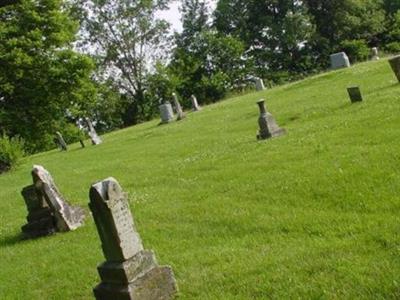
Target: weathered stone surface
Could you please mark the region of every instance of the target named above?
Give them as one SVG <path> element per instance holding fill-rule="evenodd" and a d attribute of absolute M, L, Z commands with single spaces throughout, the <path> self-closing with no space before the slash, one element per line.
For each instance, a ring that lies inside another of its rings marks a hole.
<path fill-rule="evenodd" d="M 174 103 L 175 109 L 177 113 L 177 119 L 178 121 L 184 119 L 185 117 L 185 115 L 179 102 L 177 95 L 174 93 L 172 94 Z"/>
<path fill-rule="evenodd" d="M 276 122 L 272 115 L 268 112 L 266 111 L 265 104 L 265 100 L 262 99 L 256 103 L 259 105 L 260 115 L 258 120 L 260 131 L 259 129 L 259 134 L 257 135 L 257 139 L 260 140 L 276 137 L 283 135 L 286 133 L 285 129 L 279 127 Z"/>
<path fill-rule="evenodd" d="M 257 77 L 256 79 L 255 77 L 255 81 L 256 89 L 257 91 L 261 91 L 265 90 L 265 88 L 264 83 L 262 79 Z"/>
<path fill-rule="evenodd" d="M 353 86 L 355 87 L 351 87 L 347 88 L 348 93 L 351 101 L 353 103 L 358 102 L 362 102 L 363 100 L 360 89 L 358 86 Z"/>
<path fill-rule="evenodd" d="M 174 119 L 174 115 L 172 107 L 173 106 L 169 103 L 171 102 L 165 102 L 159 106 L 161 119 L 161 124 L 166 124 L 172 122 Z"/>
<path fill-rule="evenodd" d="M 171 267 L 159 267 L 153 252 L 144 250 L 140 237 L 135 227 L 126 196 L 119 184 L 113 177 L 92 185 L 90 192 L 90 201 L 89 206 L 92 212 L 101 241 L 106 262 L 97 267 L 102 282 L 93 289 L 96 299 L 140 299 L 144 300 L 173 299 L 177 291 L 176 282 Z"/>
<path fill-rule="evenodd" d="M 201 108 L 198 103 L 197 98 L 196 99 L 195 95 L 191 95 L 191 99 L 193 111 L 200 111 L 201 109 Z"/>
<path fill-rule="evenodd" d="M 334 69 L 347 68 L 351 66 L 350 63 L 349 59 L 345 52 L 339 52 L 341 53 L 336 53 L 331 55 L 330 57 L 331 61 L 331 68 Z"/>
<path fill-rule="evenodd" d="M 56 138 L 54 140 L 62 152 L 63 151 L 67 151 L 67 145 L 64 139 L 63 138 L 62 134 L 60 132 L 56 132 Z"/>
<path fill-rule="evenodd" d="M 102 143 L 102 141 L 100 137 L 98 135 L 90 119 L 88 118 L 85 119 L 88 129 L 88 134 L 91 140 L 93 146 L 94 145 L 98 145 Z"/>
<path fill-rule="evenodd" d="M 378 60 L 380 59 L 379 54 L 378 48 L 377 47 L 373 47 L 372 49 L 371 47 L 371 56 L 372 60 Z"/>
<path fill-rule="evenodd" d="M 398 80 L 400 83 L 400 55 L 398 56 L 396 56 L 389 60 L 390 65 Z"/>

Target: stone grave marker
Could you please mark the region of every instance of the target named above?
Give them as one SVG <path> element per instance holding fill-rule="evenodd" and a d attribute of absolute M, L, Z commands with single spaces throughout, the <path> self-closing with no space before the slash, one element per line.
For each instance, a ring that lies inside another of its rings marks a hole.
<path fill-rule="evenodd" d="M 398 80 L 400 83 L 400 55 L 394 57 L 389 60 L 390 65 Z"/>
<path fill-rule="evenodd" d="M 265 88 L 263 80 L 261 78 L 257 77 L 258 78 L 255 78 L 256 91 L 261 91 L 265 90 Z"/>
<path fill-rule="evenodd" d="M 91 186 L 89 206 L 92 212 L 100 238 L 103 251 L 106 261 L 97 267 L 102 282 L 93 289 L 95 298 L 99 300 L 112 299 L 139 299 L 144 300 L 173 299 L 177 292 L 176 280 L 170 266 L 159 266 L 152 251 L 145 250 L 134 223 L 126 195 L 117 181 L 113 178 L 108 178 Z"/>
<path fill-rule="evenodd" d="M 181 120 L 185 118 L 185 115 L 180 104 L 177 96 L 176 93 L 173 93 L 172 95 L 176 112 L 177 112 L 177 121 Z"/>
<path fill-rule="evenodd" d="M 348 87 L 347 89 L 350 99 L 352 103 L 361 102 L 363 101 L 362 95 L 359 87 L 357 86 L 353 86 L 355 87 Z"/>
<path fill-rule="evenodd" d="M 380 59 L 379 54 L 378 48 L 377 47 L 373 47 L 372 49 L 371 47 L 371 54 L 372 60 L 378 60 Z"/>
<path fill-rule="evenodd" d="M 201 108 L 198 103 L 197 98 L 196 99 L 195 95 L 191 95 L 191 99 L 193 111 L 200 111 L 201 109 Z"/>
<path fill-rule="evenodd" d="M 345 52 L 339 52 L 341 53 L 336 53 L 331 55 L 330 57 L 331 63 L 331 67 L 333 70 L 343 68 L 347 68 L 351 66 L 350 63 L 349 59 Z"/>
<path fill-rule="evenodd" d="M 61 133 L 57 131 L 56 134 L 56 139 L 55 137 L 54 141 L 60 149 L 62 151 L 67 151 L 67 145 Z"/>
<path fill-rule="evenodd" d="M 276 122 L 272 115 L 268 111 L 267 113 L 265 105 L 265 101 L 266 100 L 262 99 L 256 103 L 259 105 L 260 115 L 258 120 L 259 126 L 259 132 L 257 136 L 257 140 L 262 140 L 283 135 L 286 133 L 285 129 L 279 127 Z"/>
<path fill-rule="evenodd" d="M 56 231 L 63 232 L 74 230 L 83 225 L 84 217 L 83 209 L 79 207 L 68 204 L 59 191 L 52 177 L 48 171 L 41 166 L 35 165 L 32 171 L 33 185 L 27 186 L 22 190 L 22 194 L 28 209 L 27 224 L 22 227 L 23 233 L 28 237 L 34 237 L 46 235 L 56 232 Z"/>
<path fill-rule="evenodd" d="M 88 128 L 88 134 L 91 140 L 93 146 L 94 145 L 98 145 L 102 143 L 102 141 L 100 137 L 98 135 L 90 119 L 89 118 L 85 118 L 86 123 Z"/>
<path fill-rule="evenodd" d="M 171 103 L 167 101 L 159 106 L 160 113 L 161 119 L 161 124 L 166 124 L 172 122 L 174 119 L 174 115 Z"/>

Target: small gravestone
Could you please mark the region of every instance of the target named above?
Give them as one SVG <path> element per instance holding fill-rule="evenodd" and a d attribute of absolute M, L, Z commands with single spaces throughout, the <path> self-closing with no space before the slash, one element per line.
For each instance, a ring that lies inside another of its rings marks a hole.
<path fill-rule="evenodd" d="M 27 186 L 22 190 L 22 194 L 28 209 L 28 223 L 22 227 L 22 230 L 27 237 L 34 237 L 46 235 L 53 233 L 57 231 L 62 232 L 73 230 L 83 225 L 84 217 L 85 217 L 82 208 L 69 205 L 63 197 L 56 186 L 52 177 L 48 171 L 41 166 L 35 165 L 32 171 L 33 185 Z"/>
<path fill-rule="evenodd" d="M 88 134 L 91 140 L 93 146 L 94 145 L 98 145 L 102 143 L 102 141 L 101 139 L 98 135 L 90 119 L 88 118 L 85 119 L 88 129 Z"/>
<path fill-rule="evenodd" d="M 175 109 L 177 113 L 177 119 L 178 121 L 184 119 L 185 117 L 185 115 L 180 104 L 177 96 L 176 93 L 174 93 L 172 94 L 174 103 Z"/>
<path fill-rule="evenodd" d="M 346 68 L 350 67 L 350 62 L 348 57 L 345 52 L 339 52 L 341 53 L 336 53 L 331 55 L 330 57 L 331 63 L 331 68 L 335 70 L 335 69 Z"/>
<path fill-rule="evenodd" d="M 389 60 L 390 65 L 398 80 L 400 83 L 400 55 L 398 56 L 396 56 Z"/>
<path fill-rule="evenodd" d="M 201 108 L 198 103 L 197 99 L 194 94 L 193 96 L 192 94 L 191 99 L 193 111 L 200 111 L 201 109 Z"/>
<path fill-rule="evenodd" d="M 380 59 L 379 54 L 378 48 L 377 47 L 373 47 L 372 49 L 371 47 L 371 54 L 372 60 L 378 60 Z"/>
<path fill-rule="evenodd" d="M 359 87 L 357 86 L 353 86 L 355 87 L 351 87 L 347 88 L 348 93 L 351 101 L 352 103 L 361 102 L 363 101 L 362 95 Z"/>
<path fill-rule="evenodd" d="M 173 299 L 178 291 L 172 268 L 168 266 L 159 266 L 152 251 L 144 250 L 139 234 L 136 229 L 131 213 L 127 197 L 117 181 L 112 177 L 91 186 L 89 206 L 92 212 L 100 238 L 104 255 L 107 261 L 97 267 L 102 282 L 93 289 L 95 298 L 99 300 L 114 299 L 144 300 Z"/>
<path fill-rule="evenodd" d="M 54 141 L 60 149 L 62 151 L 67 151 L 67 145 L 61 133 L 57 131 L 56 133 L 56 137 L 55 137 Z"/>
<path fill-rule="evenodd" d="M 171 103 L 167 101 L 166 102 L 162 104 L 161 103 L 159 107 L 161 120 L 161 124 L 166 124 L 172 122 L 174 119 L 174 115 Z"/>
<path fill-rule="evenodd" d="M 261 91 L 265 90 L 265 88 L 264 83 L 262 79 L 257 77 L 258 78 L 255 78 L 256 91 Z"/>
<path fill-rule="evenodd" d="M 274 137 L 277 137 L 282 135 L 286 133 L 285 129 L 279 127 L 276 122 L 272 115 L 268 112 L 266 110 L 265 105 L 265 101 L 266 100 L 262 99 L 256 103 L 259 105 L 260 115 L 258 120 L 259 126 L 259 132 L 257 136 L 257 140 L 262 140 Z"/>

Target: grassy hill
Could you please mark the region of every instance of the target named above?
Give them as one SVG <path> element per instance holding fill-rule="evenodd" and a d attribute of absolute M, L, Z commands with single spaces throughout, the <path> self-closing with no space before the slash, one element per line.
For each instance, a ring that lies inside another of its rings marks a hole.
<path fill-rule="evenodd" d="M 103 145 L 81 149 L 74 144 L 68 152 L 53 151 L 26 158 L 17 170 L 0 177 L 0 299 L 91 299 L 93 287 L 99 282 L 96 266 L 104 260 L 95 226 L 87 205 L 90 184 L 110 176 L 115 177 L 129 195 L 132 210 L 145 247 L 154 250 L 160 263 L 172 265 L 178 281 L 181 299 L 238 299 L 295 298 L 312 299 L 400 298 L 400 88 L 387 62 L 382 60 L 377 62 L 363 63 L 349 69 L 331 72 L 267 91 L 234 98 L 205 108 L 202 112 L 189 114 L 185 120 L 164 126 L 157 126 L 158 120 L 105 135 Z M 20 240 L 20 233 L 27 211 L 19 190 L 31 183 L 30 172 L 33 164 L 41 164 L 51 172 L 60 190 L 69 201 L 85 208 L 88 216 L 84 227 L 73 232 L 32 240 Z M 288 132 L 286 136 L 262 142 L 256 142 L 258 110 L 255 101 L 265 97 L 268 109 Z M 363 103 L 351 105 L 345 88 L 350 85 L 360 85 L 365 99 Z"/>

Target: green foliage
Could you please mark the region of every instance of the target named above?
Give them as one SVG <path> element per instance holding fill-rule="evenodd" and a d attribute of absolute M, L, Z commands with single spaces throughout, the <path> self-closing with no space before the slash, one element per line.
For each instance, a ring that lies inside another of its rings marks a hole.
<path fill-rule="evenodd" d="M 394 42 L 387 44 L 385 47 L 386 50 L 391 53 L 396 54 L 400 53 L 400 42 Z"/>
<path fill-rule="evenodd" d="M 13 137 L 9 137 L 3 132 L 2 136 L 0 136 L 0 173 L 6 170 L 10 167 L 11 168 L 15 167 L 21 158 L 25 155 L 24 148 L 24 140 L 17 136 Z"/>
<path fill-rule="evenodd" d="M 364 40 L 346 40 L 341 43 L 342 50 L 349 56 L 351 62 L 357 62 L 367 60 L 370 54 L 370 49 Z"/>

